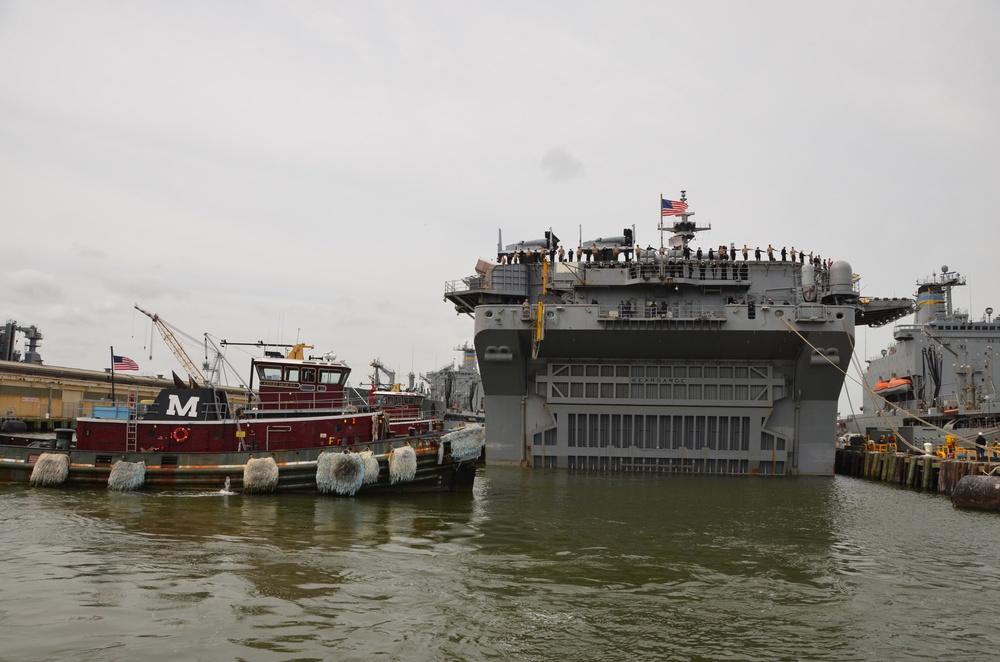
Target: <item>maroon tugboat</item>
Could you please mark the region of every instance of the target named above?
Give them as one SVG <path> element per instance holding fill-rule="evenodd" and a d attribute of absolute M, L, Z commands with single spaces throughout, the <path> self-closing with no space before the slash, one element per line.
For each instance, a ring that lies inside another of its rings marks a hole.
<path fill-rule="evenodd" d="M 359 398 L 347 385 L 350 367 L 330 356 L 305 356 L 305 345 L 294 345 L 285 357 L 271 353 L 253 360 L 251 373 L 258 383 L 245 407 L 232 407 L 224 390 L 207 386 L 165 388 L 150 402 L 138 402 L 135 393 L 130 391 L 126 405 L 102 406 L 96 403 L 77 419 L 74 444 L 69 430 L 53 440 L 49 449 L 0 446 L 0 482 L 29 482 L 39 486 L 85 484 L 124 490 L 147 488 L 190 489 L 231 489 L 249 492 L 314 491 L 346 495 L 377 493 L 471 491 L 484 436 L 481 425 L 444 434 L 442 422 L 422 415 L 423 394 L 394 387 L 380 388 L 375 377 L 367 399 Z"/>

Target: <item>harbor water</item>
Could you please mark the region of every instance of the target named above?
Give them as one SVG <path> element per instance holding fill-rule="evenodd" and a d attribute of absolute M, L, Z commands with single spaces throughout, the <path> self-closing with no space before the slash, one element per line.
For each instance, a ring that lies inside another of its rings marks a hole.
<path fill-rule="evenodd" d="M 800 478 L 616 475 L 490 467 L 481 471 L 474 494 L 364 499 L 200 493 L 110 493 L 99 490 L 0 488 L 0 545 L 4 566 L 0 594 L 0 660 L 49 660 L 747 660 L 994 659 L 1000 646 L 1000 520 L 996 514 L 954 510 L 946 498 L 846 477 Z"/>

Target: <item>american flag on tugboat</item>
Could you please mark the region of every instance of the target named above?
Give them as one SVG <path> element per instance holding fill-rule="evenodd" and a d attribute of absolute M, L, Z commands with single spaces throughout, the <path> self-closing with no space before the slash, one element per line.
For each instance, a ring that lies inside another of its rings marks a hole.
<path fill-rule="evenodd" d="M 674 201 L 661 198 L 662 216 L 678 216 L 683 214 L 688 208 L 688 203 L 681 201 Z"/>
<path fill-rule="evenodd" d="M 130 370 L 135 371 L 139 370 L 138 364 L 133 360 L 127 357 L 118 355 L 113 355 L 113 370 L 126 371 Z"/>

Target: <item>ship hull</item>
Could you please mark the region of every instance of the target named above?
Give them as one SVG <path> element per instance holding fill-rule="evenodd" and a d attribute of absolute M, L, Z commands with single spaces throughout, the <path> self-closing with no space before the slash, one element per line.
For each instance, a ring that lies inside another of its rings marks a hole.
<path fill-rule="evenodd" d="M 108 487 L 116 462 L 143 463 L 141 490 L 216 490 L 319 493 L 317 470 L 320 454 L 331 451 L 329 447 L 306 448 L 266 453 L 237 452 L 215 453 L 111 452 L 80 450 L 47 450 L 17 446 L 0 446 L 0 483 L 37 483 L 32 474 L 43 456 L 64 455 L 68 457 L 68 472 L 52 487 Z M 447 445 L 442 449 L 441 436 L 435 435 L 426 439 L 415 438 L 405 441 L 414 451 L 416 466 L 412 477 L 398 481 L 392 480 L 389 469 L 389 453 L 402 443 L 389 441 L 367 444 L 354 450 L 371 450 L 379 466 L 379 481 L 361 486 L 356 495 L 453 492 L 472 491 L 475 475 L 475 458 L 456 460 L 449 457 Z M 277 473 L 276 482 L 265 489 L 257 489 L 243 482 L 250 459 L 272 459 Z"/>
<path fill-rule="evenodd" d="M 837 408 L 846 360 L 850 357 L 853 326 L 844 322 L 854 310 L 824 307 L 821 318 L 804 321 L 795 306 L 773 306 L 748 321 L 745 307 L 731 306 L 718 319 L 602 318 L 599 306 L 559 306 L 548 318 L 540 342 L 536 326 L 503 307 L 478 307 L 475 339 L 486 396 L 489 427 L 489 461 L 535 466 L 622 471 L 792 475 L 832 475 L 834 462 Z"/>

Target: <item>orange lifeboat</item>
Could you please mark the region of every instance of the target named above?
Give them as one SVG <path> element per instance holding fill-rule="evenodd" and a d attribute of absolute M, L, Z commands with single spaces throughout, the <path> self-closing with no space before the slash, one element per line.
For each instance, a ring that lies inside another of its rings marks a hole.
<path fill-rule="evenodd" d="M 878 381 L 874 388 L 876 393 L 884 397 L 906 393 L 912 389 L 912 379 L 908 378 L 900 378 L 894 377 L 887 382 L 883 380 Z"/>

